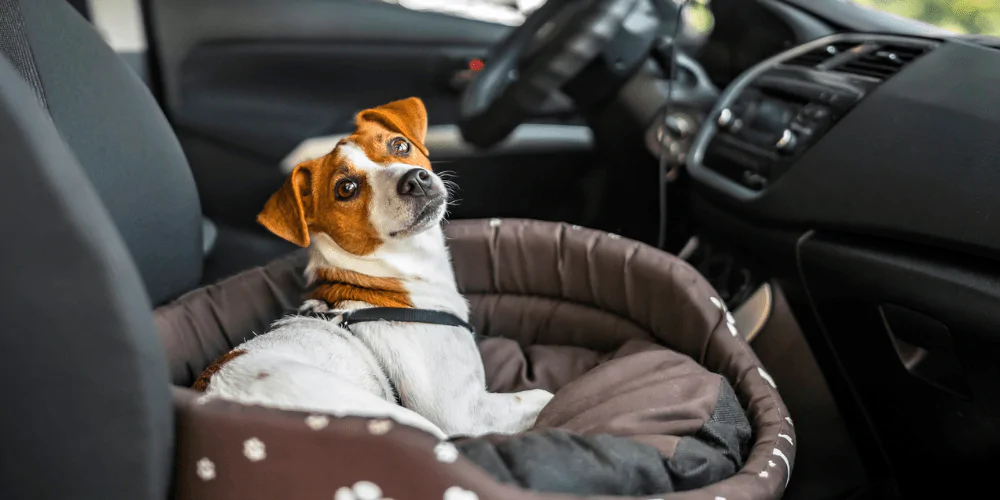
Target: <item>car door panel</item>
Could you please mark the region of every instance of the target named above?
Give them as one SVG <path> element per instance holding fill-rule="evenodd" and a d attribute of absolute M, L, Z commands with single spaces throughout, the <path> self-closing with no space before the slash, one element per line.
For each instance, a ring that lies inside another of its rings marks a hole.
<path fill-rule="evenodd" d="M 349 130 L 358 109 L 413 95 L 422 96 L 432 124 L 454 123 L 456 119 L 456 91 L 447 85 L 448 78 L 462 61 L 483 55 L 483 50 L 444 46 L 419 46 L 400 44 L 367 45 L 348 42 L 293 43 L 229 42 L 199 47 L 192 51 L 181 67 L 180 92 L 183 97 L 173 109 L 173 118 L 176 125 L 241 148 L 275 162 L 279 160 L 305 138 Z"/>
<path fill-rule="evenodd" d="M 454 122 L 456 91 L 447 85 L 447 76 L 472 58 L 482 56 L 487 48 L 506 33 L 508 27 L 433 13 L 415 11 L 372 0 L 153 0 L 151 12 L 156 34 L 163 94 L 170 116 L 177 126 L 262 156 L 266 160 L 277 161 L 305 137 L 346 130 L 357 109 L 416 94 L 427 100 L 431 119 L 438 123 Z"/>
<path fill-rule="evenodd" d="M 197 181 L 206 215 L 223 224 L 253 227 L 255 214 L 288 173 L 281 163 L 307 140 L 350 132 L 357 110 L 413 95 L 424 99 L 432 126 L 455 124 L 460 92 L 452 78 L 474 58 L 481 57 L 510 30 L 508 26 L 437 13 L 412 10 L 377 0 L 145 0 L 148 30 L 152 32 L 153 73 L 163 103 L 183 145 Z M 436 168 L 453 172 L 461 190 L 455 195 L 465 201 L 452 207 L 451 217 L 511 216 L 566 220 L 582 224 L 598 210 L 596 196 L 589 196 L 596 177 L 590 137 L 578 141 L 578 125 L 565 133 L 554 133 L 552 141 L 533 140 L 528 148 L 517 145 L 488 152 L 458 149 L 431 153 Z"/>

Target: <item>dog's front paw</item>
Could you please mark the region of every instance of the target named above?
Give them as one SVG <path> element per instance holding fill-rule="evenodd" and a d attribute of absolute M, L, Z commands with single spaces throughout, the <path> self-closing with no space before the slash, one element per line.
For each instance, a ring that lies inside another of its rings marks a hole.
<path fill-rule="evenodd" d="M 307 314 L 311 313 L 318 314 L 331 312 L 329 304 L 324 301 L 313 299 L 308 299 L 299 307 L 298 312 L 301 314 Z"/>

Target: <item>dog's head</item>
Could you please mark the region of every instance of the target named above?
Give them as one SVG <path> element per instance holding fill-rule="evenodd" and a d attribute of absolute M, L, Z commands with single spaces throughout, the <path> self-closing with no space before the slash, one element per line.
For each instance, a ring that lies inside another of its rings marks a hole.
<path fill-rule="evenodd" d="M 320 158 L 299 164 L 281 189 L 271 197 L 258 217 L 260 223 L 279 236 L 299 246 L 309 246 L 312 234 L 326 234 L 343 250 L 358 256 L 371 254 L 388 241 L 406 239 L 439 225 L 446 211 L 447 193 L 443 182 L 432 170 L 424 142 L 427 129 L 426 109 L 419 98 L 408 98 L 361 112 L 356 116 L 356 132 L 340 142 L 332 152 Z"/>

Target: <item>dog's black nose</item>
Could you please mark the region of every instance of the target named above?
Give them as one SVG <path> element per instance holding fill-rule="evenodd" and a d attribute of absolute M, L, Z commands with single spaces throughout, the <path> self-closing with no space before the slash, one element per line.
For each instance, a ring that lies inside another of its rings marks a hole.
<path fill-rule="evenodd" d="M 400 196 L 409 196 L 420 197 L 429 195 L 432 191 L 434 187 L 433 180 L 430 173 L 426 170 L 422 168 L 415 168 L 405 173 L 400 180 L 397 186 L 397 191 Z"/>

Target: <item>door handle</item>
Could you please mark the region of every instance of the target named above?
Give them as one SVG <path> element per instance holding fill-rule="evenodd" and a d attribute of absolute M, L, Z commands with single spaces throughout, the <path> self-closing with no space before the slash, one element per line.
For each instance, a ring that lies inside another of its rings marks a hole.
<path fill-rule="evenodd" d="M 972 392 L 959 359 L 955 352 L 951 334 L 947 326 L 931 317 L 904 307 L 892 304 L 882 304 L 879 308 L 884 323 L 897 354 L 905 369 L 913 376 L 939 389 L 968 400 L 972 400 Z"/>

